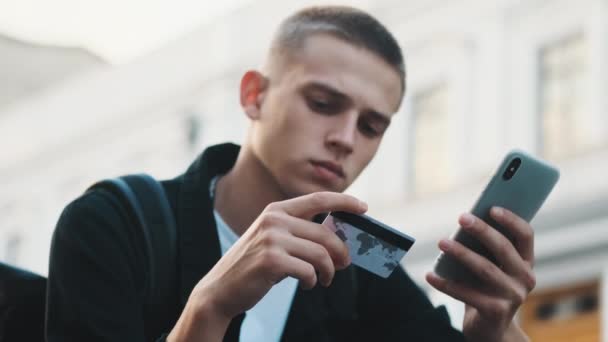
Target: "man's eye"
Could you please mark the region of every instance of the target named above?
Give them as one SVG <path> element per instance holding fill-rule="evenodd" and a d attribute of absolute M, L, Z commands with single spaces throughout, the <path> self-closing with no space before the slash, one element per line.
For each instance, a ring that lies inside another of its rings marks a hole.
<path fill-rule="evenodd" d="M 331 110 L 331 104 L 327 101 L 322 100 L 318 99 L 308 99 L 308 104 L 311 109 L 318 112 L 327 112 Z"/>
<path fill-rule="evenodd" d="M 381 130 L 376 127 L 372 124 L 369 123 L 365 121 L 360 121 L 358 127 L 359 125 L 359 129 L 363 134 L 364 135 L 370 137 L 374 137 L 379 135 L 381 134 Z"/>

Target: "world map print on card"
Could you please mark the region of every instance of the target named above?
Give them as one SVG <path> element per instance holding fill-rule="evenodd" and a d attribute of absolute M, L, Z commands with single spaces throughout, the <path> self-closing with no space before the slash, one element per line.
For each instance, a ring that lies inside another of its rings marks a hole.
<path fill-rule="evenodd" d="M 334 216 L 328 215 L 323 224 L 335 232 L 338 237 L 347 244 L 352 263 L 371 272 L 386 279 L 392 273 L 406 253 L 406 251 L 384 241 Z"/>

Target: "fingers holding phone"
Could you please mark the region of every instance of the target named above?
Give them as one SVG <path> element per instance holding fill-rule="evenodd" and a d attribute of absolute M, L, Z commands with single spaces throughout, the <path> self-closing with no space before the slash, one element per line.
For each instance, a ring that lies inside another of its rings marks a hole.
<path fill-rule="evenodd" d="M 491 213 L 493 218 L 501 225 L 509 229 L 509 234 L 511 237 L 512 243 L 521 256 L 523 260 L 531 266 L 534 264 L 534 231 L 531 226 L 527 221 L 510 211 L 499 207 L 493 207 Z"/>
<path fill-rule="evenodd" d="M 516 309 L 535 286 L 535 280 L 531 265 L 532 260 L 525 260 L 524 255 L 530 258 L 528 253 L 524 254 L 517 250 L 510 240 L 482 220 L 470 214 L 463 214 L 459 221 L 463 230 L 482 243 L 491 256 L 493 261 L 455 240 L 440 240 L 439 247 L 443 253 L 457 261 L 471 272 L 475 278 L 475 281 L 468 281 L 447 279 L 437 282 L 438 276 L 432 275 L 430 279 L 431 285 L 437 285 L 445 290 L 446 283 L 456 283 L 487 295 L 499 297 L 508 300 Z M 503 227 L 509 230 L 522 230 L 531 229 L 528 223 L 522 220 L 514 220 L 510 222 L 505 221 Z M 507 214 L 498 214 L 507 210 L 491 210 L 494 219 L 501 220 L 501 216 Z M 447 293 L 454 297 L 467 302 L 459 293 Z"/>
<path fill-rule="evenodd" d="M 494 263 L 481 256 L 474 258 L 475 262 L 460 261 L 470 269 L 474 270 L 477 276 L 483 278 L 495 272 L 495 268 L 512 277 L 521 278 L 527 285 L 528 291 L 532 290 L 534 283 L 529 284 L 531 279 L 533 279 L 532 268 L 534 256 L 532 227 L 525 221 L 506 209 L 495 207 L 491 209 L 491 217 L 502 226 L 510 236 L 516 236 L 514 243 L 499 231 L 480 219 L 468 213 L 461 216 L 459 222 L 465 231 L 479 241 L 490 253 Z M 476 254 L 472 250 L 468 252 Z M 519 250 L 516 246 L 520 246 Z"/>
<path fill-rule="evenodd" d="M 559 179 L 559 171 L 554 167 L 523 152 L 515 150 L 506 156 L 473 208 L 470 215 L 463 215 L 459 222 L 461 227 L 454 235 L 453 240 L 501 267 L 509 273 L 524 269 L 524 263 L 531 269 L 534 257 L 533 231 L 529 223 L 545 201 Z M 442 252 L 437 260 L 434 270 L 436 274 L 444 278 L 471 284 L 477 281 L 478 275 L 453 256 Z M 517 275 L 530 279 L 528 272 Z M 493 268 L 486 266 L 488 272 Z"/>
<path fill-rule="evenodd" d="M 501 340 L 505 333 L 518 330 L 514 328 L 513 318 L 517 310 L 537 283 L 532 269 L 534 262 L 534 236 L 532 228 L 529 223 L 546 199 L 559 178 L 559 172 L 553 167 L 520 151 L 513 151 L 507 155 L 472 210 L 470 214 L 464 214 L 459 220 L 460 227 L 451 240 L 443 240 L 438 244 L 442 252 L 438 258 L 433 273 L 427 274 L 427 280 L 433 287 L 467 304 L 463 329 L 471 340 Z"/>
<path fill-rule="evenodd" d="M 501 336 L 509 329 L 517 329 L 513 322 L 513 318 L 518 309 L 535 286 L 535 277 L 532 269 L 533 257 L 533 251 L 516 249 L 515 245 L 503 235 L 480 219 L 469 214 L 464 214 L 459 221 L 463 229 L 481 242 L 494 258 L 494 262 L 456 241 L 450 240 L 443 240 L 438 244 L 442 252 L 456 260 L 469 270 L 476 276 L 476 282 L 446 279 L 434 273 L 427 274 L 427 281 L 435 288 L 463 302 L 467 305 L 463 330 L 483 341 L 500 340 Z M 491 214 L 493 218 L 509 231 L 515 231 L 524 232 L 532 229 L 528 223 L 507 210 L 500 208 L 500 210 L 492 209 Z M 525 235 L 521 236 L 526 240 L 522 245 L 533 245 L 533 235 Z"/>

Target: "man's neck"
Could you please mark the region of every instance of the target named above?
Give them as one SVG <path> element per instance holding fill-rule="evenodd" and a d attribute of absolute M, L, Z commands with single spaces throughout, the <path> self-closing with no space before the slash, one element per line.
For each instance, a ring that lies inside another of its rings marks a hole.
<path fill-rule="evenodd" d="M 249 145 L 243 145 L 240 151 L 234 166 L 229 172 L 218 180 L 215 196 L 215 208 L 229 227 L 239 236 L 243 234 L 269 203 L 286 199 L 279 186 L 268 170 L 254 154 Z"/>

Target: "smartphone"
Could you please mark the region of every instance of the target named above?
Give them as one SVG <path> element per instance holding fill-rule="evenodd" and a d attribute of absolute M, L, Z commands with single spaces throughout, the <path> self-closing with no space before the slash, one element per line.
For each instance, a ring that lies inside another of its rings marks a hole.
<path fill-rule="evenodd" d="M 386 279 L 391 274 L 416 240 L 408 235 L 407 235 L 366 215 L 360 215 L 344 212 L 331 212 L 325 219 L 322 224 L 334 232 L 347 245 L 352 263 L 353 264 L 377 275 Z"/>
<path fill-rule="evenodd" d="M 559 172 L 557 168 L 520 150 L 513 150 L 506 156 L 471 211 L 471 213 L 499 231 L 509 239 L 513 241 L 509 233 L 490 217 L 490 209 L 494 206 L 502 207 L 511 211 L 528 222 L 531 221 L 553 189 L 559 178 Z M 472 283 L 477 281 L 477 277 L 467 268 L 452 257 L 441 252 L 436 261 L 434 269 L 435 273 L 444 278 L 463 282 Z M 456 232 L 452 238 L 477 253 L 496 263 L 494 256 L 476 239 L 460 228 Z"/>

